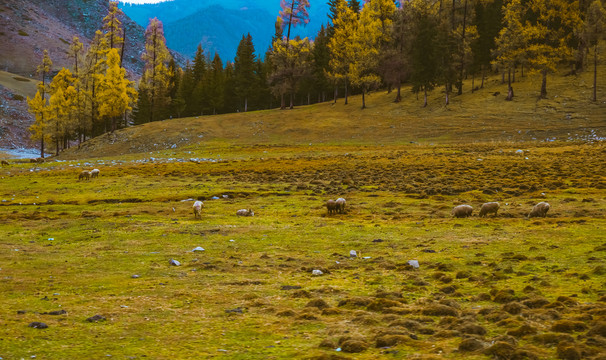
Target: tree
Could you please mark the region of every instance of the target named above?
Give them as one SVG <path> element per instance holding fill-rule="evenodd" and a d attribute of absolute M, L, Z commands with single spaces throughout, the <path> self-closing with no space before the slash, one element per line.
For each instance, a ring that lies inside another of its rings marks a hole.
<path fill-rule="evenodd" d="M 205 90 L 205 97 L 207 98 L 211 114 L 215 114 L 223 108 L 224 104 L 225 80 L 222 61 L 219 55 L 216 52 L 213 60 L 210 64 L 210 68 L 207 75 Z"/>
<path fill-rule="evenodd" d="M 248 108 L 248 102 L 249 98 L 255 91 L 255 85 L 258 83 L 255 71 L 255 49 L 252 41 L 252 37 L 249 33 L 247 36 L 243 36 L 239 44 L 234 62 L 234 70 L 235 92 L 240 98 L 244 100 L 244 112 L 247 112 Z"/>
<path fill-rule="evenodd" d="M 290 37 L 291 27 L 295 27 L 302 23 L 306 24 L 309 23 L 309 18 L 308 9 L 310 6 L 309 0 L 281 0 L 281 6 L 280 17 L 282 20 L 281 24 L 283 28 L 287 26 L 288 27 L 286 41 L 288 44 Z"/>
<path fill-rule="evenodd" d="M 390 86 L 396 86 L 397 92 L 394 102 L 401 102 L 401 85 L 408 77 L 410 73 L 410 62 L 411 64 L 410 54 L 412 50 L 411 43 L 414 35 L 412 6 L 406 1 L 402 6 L 395 14 L 391 32 L 392 41 L 389 46 L 384 49 L 381 55 L 381 70 L 384 81 Z"/>
<path fill-rule="evenodd" d="M 38 89 L 33 99 L 27 98 L 30 113 L 34 114 L 35 118 L 34 124 L 29 128 L 32 133 L 32 140 L 40 140 L 40 157 L 44 159 L 44 153 L 45 139 L 49 137 L 46 132 L 47 124 L 47 118 L 49 110 L 46 99 L 46 94 L 48 89 L 46 81 L 46 77 L 51 72 L 52 63 L 47 50 L 44 49 L 42 63 L 37 68 L 37 73 L 41 75 L 41 83 L 38 84 Z"/>
<path fill-rule="evenodd" d="M 431 7 L 424 0 L 413 0 L 411 6 L 413 6 L 414 32 L 414 37 L 411 44 L 411 65 L 412 71 L 410 79 L 413 92 L 417 93 L 420 91 L 424 91 L 424 107 L 427 107 L 427 92 L 432 90 L 436 86 L 438 75 L 439 54 L 438 21 L 437 16 Z"/>
<path fill-rule="evenodd" d="M 300 80 L 308 74 L 310 70 L 310 60 L 311 44 L 307 38 L 301 40 L 295 39 L 286 42 L 286 40 L 277 40 L 273 45 L 273 50 L 271 54 L 271 61 L 273 66 L 273 70 L 270 77 L 270 83 L 273 93 L 282 97 L 286 94 L 290 94 L 290 110 L 294 107 L 293 98 Z M 282 99 L 281 109 L 286 108 Z"/>
<path fill-rule="evenodd" d="M 330 59 L 329 63 L 330 69 L 328 76 L 335 84 L 335 92 L 334 101 L 336 104 L 338 84 L 342 81 L 345 87 L 345 104 L 348 104 L 348 76 L 351 60 L 353 48 L 353 36 L 357 27 L 357 15 L 348 6 L 346 0 L 337 0 L 337 15 L 333 22 L 334 33 L 329 42 L 328 46 L 330 53 Z"/>
<path fill-rule="evenodd" d="M 116 49 L 111 49 L 108 54 L 107 61 L 108 68 L 106 73 L 99 77 L 100 86 L 99 103 L 99 115 L 110 120 L 111 124 L 111 131 L 115 131 L 117 118 L 123 115 L 127 111 L 132 109 L 131 105 L 137 99 L 137 92 L 134 88 L 134 84 L 126 78 L 126 70 L 120 66 L 120 57 Z"/>
<path fill-rule="evenodd" d="M 51 137 L 55 143 L 55 152 L 57 156 L 61 150 L 63 141 L 63 147 L 67 147 L 67 141 L 70 135 L 70 131 L 76 127 L 72 120 L 76 111 L 77 93 L 73 85 L 75 78 L 68 69 L 62 68 L 53 79 L 50 85 L 50 97 L 49 101 L 50 107 L 49 116 L 49 130 Z"/>
<path fill-rule="evenodd" d="M 145 50 L 141 57 L 145 63 L 144 72 L 139 85 L 140 93 L 146 93 L 142 98 L 146 104 L 139 103 L 139 111 L 141 111 L 143 106 L 148 105 L 148 110 L 143 112 L 148 116 L 147 120 L 139 119 L 138 123 L 156 121 L 166 117 L 170 111 L 169 107 L 171 102 L 170 93 L 173 86 L 171 79 L 173 75 L 169 67 L 169 63 L 172 58 L 166 46 L 162 24 L 157 18 L 151 19 L 145 33 Z"/>
<path fill-rule="evenodd" d="M 508 82 L 508 91 L 507 100 L 513 100 L 513 90 L 511 84 L 511 71 L 517 64 L 524 63 L 526 54 L 525 50 L 528 40 L 524 31 L 524 9 L 520 0 L 512 0 L 503 8 L 504 18 L 504 25 L 495 41 L 496 48 L 493 52 L 494 59 L 493 64 L 498 67 L 509 71 Z"/>
<path fill-rule="evenodd" d="M 99 79 L 107 71 L 107 63 L 106 58 L 109 47 L 107 40 L 103 33 L 98 30 L 95 35 L 86 53 L 84 67 L 82 74 L 82 83 L 83 87 L 86 91 L 86 97 L 85 116 L 90 124 L 91 130 L 91 136 L 96 136 L 101 134 L 106 131 L 107 126 L 98 115 L 100 84 Z"/>
<path fill-rule="evenodd" d="M 313 44 L 312 51 L 312 66 L 313 86 L 318 96 L 318 102 L 325 101 L 326 97 L 326 92 L 330 87 L 329 81 L 327 75 L 330 69 L 329 65 L 330 57 L 330 52 L 328 46 L 330 39 L 329 35 L 330 27 L 325 27 L 322 25 L 320 30 L 317 35 Z"/>
<path fill-rule="evenodd" d="M 117 6 L 119 5 L 118 1 L 109 1 L 109 9 L 108 14 L 103 19 L 102 29 L 105 33 L 109 47 L 112 48 L 121 46 L 121 51 L 122 57 L 124 53 L 124 44 L 125 33 L 121 26 L 122 24 L 120 20 L 119 21 L 119 16 L 124 15 L 123 11 Z M 119 65 L 122 66 L 122 63 Z"/>
<path fill-rule="evenodd" d="M 524 28 L 524 37 L 526 41 L 526 46 L 524 50 L 530 66 L 535 70 L 541 72 L 542 78 L 540 97 L 544 99 L 547 95 L 546 82 L 548 73 L 555 72 L 557 65 L 562 61 L 574 61 L 574 34 L 579 32 L 582 23 L 579 15 L 578 2 L 571 2 L 567 0 L 533 0 L 528 3 L 528 16 Z"/>
<path fill-rule="evenodd" d="M 74 58 L 74 69 L 73 73 L 74 79 L 73 85 L 76 92 L 76 97 L 75 101 L 76 105 L 76 111 L 75 116 L 76 118 L 78 141 L 80 145 L 85 139 L 86 134 L 90 129 L 90 119 L 84 115 L 84 111 L 87 98 L 86 91 L 82 85 L 82 81 L 83 71 L 82 72 L 83 45 L 76 36 L 74 36 L 67 56 Z"/>
<path fill-rule="evenodd" d="M 583 26 L 582 37 L 587 45 L 593 47 L 594 59 L 594 67 L 593 92 L 592 101 L 597 101 L 597 74 L 598 52 L 598 46 L 599 40 L 606 38 L 606 12 L 600 0 L 594 0 L 589 7 L 586 19 Z"/>
<path fill-rule="evenodd" d="M 349 0 L 348 6 L 356 15 L 360 13 L 361 8 L 360 3 L 358 0 Z"/>
<path fill-rule="evenodd" d="M 502 10 L 503 4 L 502 0 L 494 0 L 490 2 L 476 1 L 474 8 L 475 16 L 472 23 L 477 28 L 478 36 L 476 40 L 471 43 L 473 58 L 471 70 L 472 76 L 472 92 L 475 90 L 474 85 L 474 75 L 478 70 L 481 74 L 481 83 L 480 88 L 484 87 L 485 72 L 486 68 L 490 65 L 492 60 L 491 51 L 496 48 L 495 41 L 502 27 L 503 12 Z"/>
<path fill-rule="evenodd" d="M 351 81 L 353 85 L 358 86 L 362 89 L 362 109 L 366 108 L 365 95 L 367 92 L 381 83 L 381 79 L 378 73 L 379 57 L 380 51 L 390 40 L 387 29 L 391 27 L 393 14 L 396 9 L 395 4 L 390 0 L 373 0 L 366 3 L 361 12 L 359 21 L 353 36 L 352 42 L 351 61 L 348 71 L 348 77 Z"/>

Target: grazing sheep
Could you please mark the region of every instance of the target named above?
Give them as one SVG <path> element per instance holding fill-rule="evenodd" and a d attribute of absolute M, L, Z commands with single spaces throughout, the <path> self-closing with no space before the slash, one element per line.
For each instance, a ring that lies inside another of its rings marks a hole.
<path fill-rule="evenodd" d="M 193 211 L 195 218 L 201 217 L 201 212 L 202 208 L 204 205 L 202 201 L 195 201 L 193 205 Z"/>
<path fill-rule="evenodd" d="M 236 215 L 239 216 L 254 216 L 254 211 L 253 213 L 252 209 L 239 209 L 241 210 L 237 210 Z"/>
<path fill-rule="evenodd" d="M 337 211 L 337 205 L 336 201 L 332 200 L 328 200 L 326 203 L 326 206 L 328 213 L 329 216 Z"/>
<path fill-rule="evenodd" d="M 37 158 L 34 160 L 38 163 L 44 163 L 45 161 L 45 159 L 40 157 L 38 158 Z"/>
<path fill-rule="evenodd" d="M 8 161 L 4 160 L 0 160 L 2 161 L 0 162 L 2 166 L 8 166 L 10 165 Z"/>
<path fill-rule="evenodd" d="M 540 203 L 536 204 L 528 215 L 529 218 L 536 217 L 546 217 L 547 212 L 550 208 L 550 204 L 546 202 L 538 202 Z"/>
<path fill-rule="evenodd" d="M 495 218 L 500 207 L 500 206 L 498 202 L 487 202 L 489 203 L 484 203 L 481 207 L 479 214 L 480 218 L 486 216 L 491 213 L 494 213 Z"/>
<path fill-rule="evenodd" d="M 31 163 L 36 163 L 37 161 L 37 159 L 35 158 L 30 158 L 29 161 Z"/>
<path fill-rule="evenodd" d="M 90 171 L 90 176 L 92 180 L 92 178 L 96 178 L 98 177 L 100 173 L 99 169 L 94 169 Z"/>
<path fill-rule="evenodd" d="M 342 214 L 345 212 L 346 200 L 343 198 L 339 198 L 335 201 L 336 205 L 336 212 Z"/>
<path fill-rule="evenodd" d="M 90 175 L 91 175 L 89 171 L 85 170 L 84 170 L 79 174 L 78 179 L 80 180 L 84 180 L 82 179 L 88 180 L 90 179 Z"/>
<path fill-rule="evenodd" d="M 454 207 L 452 211 L 452 215 L 457 218 L 462 218 L 471 216 L 473 210 L 472 206 L 468 205 L 459 205 L 455 207 Z"/>

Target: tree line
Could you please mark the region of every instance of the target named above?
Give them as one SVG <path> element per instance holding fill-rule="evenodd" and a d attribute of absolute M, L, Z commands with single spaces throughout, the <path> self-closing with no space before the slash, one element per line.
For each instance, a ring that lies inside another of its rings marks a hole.
<path fill-rule="evenodd" d="M 508 83 L 507 100 L 512 100 L 516 73 L 537 72 L 542 75 L 541 97 L 547 96 L 547 76 L 566 66 L 573 73 L 593 65 L 594 79 L 593 101 L 596 99 L 598 44 L 606 35 L 606 13 L 602 0 L 416 0 L 404 1 L 382 0 L 329 0 L 328 22 L 320 30 L 313 41 L 290 36 L 292 28 L 308 22 L 309 0 L 282 0 L 272 44 L 263 57 L 257 56 L 250 34 L 241 37 L 234 61 L 224 63 L 217 53 L 212 57 L 199 46 L 193 59 L 182 68 L 177 66 L 166 46 L 162 24 L 158 19 L 151 19 L 145 33 L 144 68 L 136 91 L 135 83 L 127 78 L 121 63 L 124 46 L 124 31 L 118 18 L 121 14 L 117 2 L 110 1 L 109 13 L 86 52 L 76 37 L 71 44 L 70 55 L 74 59 L 73 72 L 63 68 L 48 84 L 47 79 L 52 64 L 46 53 L 38 70 L 42 78 L 37 95 L 28 101 L 37 121 L 32 127 L 33 138 L 41 141 L 41 152 L 45 141 L 53 141 L 57 153 L 75 140 L 81 141 L 121 127 L 176 117 L 195 116 L 273 108 L 292 108 L 296 105 L 343 99 L 347 105 L 350 93 L 362 94 L 362 108 L 366 107 L 366 95 L 379 87 L 395 91 L 395 102 L 401 101 L 401 89 L 406 84 L 414 93 L 423 95 L 423 105 L 427 106 L 428 92 L 438 87 L 443 88 L 445 105 L 451 96 L 463 94 L 463 80 L 471 78 L 471 93 L 483 87 L 487 72 L 499 72 Z"/>

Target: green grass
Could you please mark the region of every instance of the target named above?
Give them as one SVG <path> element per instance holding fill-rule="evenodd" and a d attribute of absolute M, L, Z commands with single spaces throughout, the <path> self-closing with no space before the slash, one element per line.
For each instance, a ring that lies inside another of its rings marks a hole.
<path fill-rule="evenodd" d="M 604 136 L 603 104 L 592 104 L 562 85 L 583 80 L 555 78 L 553 91 L 576 97 L 570 104 L 557 99 L 525 101 L 536 91 L 530 81 L 516 85 L 517 99 L 511 103 L 488 97 L 455 97 L 450 108 L 439 105 L 436 93 L 429 109 L 421 109 L 408 94 L 404 104 L 392 104 L 390 95 L 372 94 L 367 111 L 357 110 L 355 96 L 349 106 L 321 104 L 289 111 L 271 111 L 161 122 L 135 127 L 89 141 L 83 148 L 42 164 L 12 161 L 0 170 L 0 281 L 2 325 L 0 329 L 0 358 L 131 358 L 175 359 L 200 358 L 259 359 L 305 358 L 320 359 L 490 359 L 500 345 L 501 358 L 597 358 L 604 353 L 606 312 L 606 166 L 603 141 L 594 140 Z M 346 214 L 327 216 L 324 202 L 341 196 L 348 200 Z M 454 220 L 450 214 L 452 207 L 463 202 L 474 206 L 474 217 Z M 525 218 L 533 205 L 547 200 L 552 207 L 546 218 Z M 481 203 L 500 201 L 498 217 L 477 218 Z M 88 181 L 76 180 L 81 169 L 100 168 L 101 177 Z M 191 198 L 205 202 L 202 219 L 194 219 Z M 459 350 L 460 343 L 476 338 L 480 349 L 472 352 Z M 253 208 L 255 217 L 236 217 L 237 209 Z M 49 324 L 45 330 L 27 327 L 36 320 Z M 92 324 L 85 320 L 98 313 L 107 320 Z M 410 268 L 408 260 L 419 260 L 419 269 Z M 350 249 L 358 251 L 359 258 L 349 258 Z M 170 259 L 180 260 L 181 266 L 170 266 Z M 62 309 L 68 314 L 43 314 Z M 205 252 L 190 251 L 200 245 Z"/>

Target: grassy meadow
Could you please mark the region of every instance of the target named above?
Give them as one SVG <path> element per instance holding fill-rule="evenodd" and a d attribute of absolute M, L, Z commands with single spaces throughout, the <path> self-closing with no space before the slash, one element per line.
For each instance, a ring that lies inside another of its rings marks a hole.
<path fill-rule="evenodd" d="M 549 99 L 537 101 L 539 81 L 531 76 L 514 85 L 516 97 L 512 103 L 504 101 L 506 87 L 493 78 L 477 93 L 455 97 L 450 107 L 443 107 L 438 90 L 425 110 L 411 93 L 399 104 L 392 103 L 394 94 L 374 93 L 368 100 L 369 109 L 359 110 L 359 97 L 352 97 L 349 104 L 319 104 L 288 111 L 270 111 L 172 120 L 126 129 L 93 140 L 41 165 L 13 160 L 0 170 L 0 293 L 0 357 L 4 359 L 179 359 L 212 358 L 239 359 L 603 359 L 606 355 L 606 198 L 605 102 L 590 103 L 587 73 L 577 77 L 552 77 L 548 83 Z M 345 214 L 327 215 L 325 201 L 344 196 L 348 203 Z M 541 200 L 552 204 L 546 218 L 526 218 L 526 214 Z M 501 206 L 497 216 L 477 217 L 481 203 L 497 200 Z M 475 207 L 472 218 L 456 219 L 451 216 L 453 206 L 465 203 Z M 100 168 L 100 178 L 78 181 L 80 170 Z M 201 219 L 193 218 L 192 199 L 205 201 Z M 255 217 L 236 217 L 237 209 L 253 208 Z M 36 321 L 47 325 L 46 330 L 27 326 Z"/>

